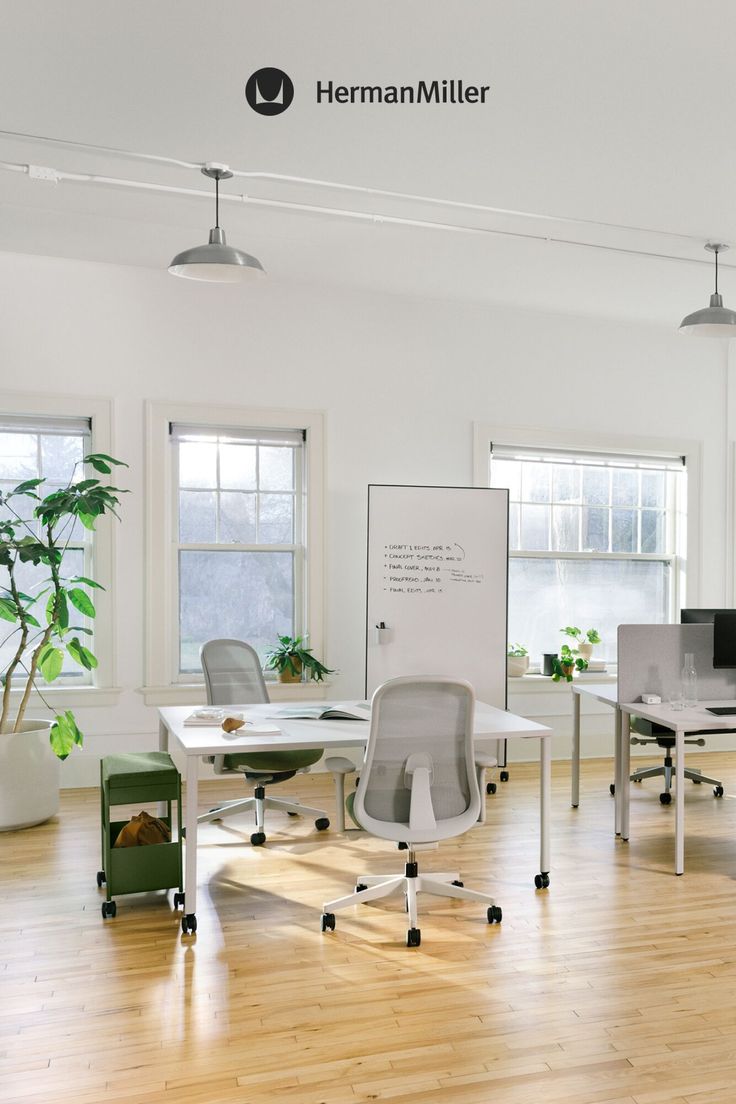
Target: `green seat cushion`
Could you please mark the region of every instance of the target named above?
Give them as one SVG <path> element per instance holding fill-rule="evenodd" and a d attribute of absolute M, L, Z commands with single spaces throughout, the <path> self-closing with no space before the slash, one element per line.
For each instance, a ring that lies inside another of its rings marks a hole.
<path fill-rule="evenodd" d="M 348 814 L 358 828 L 363 828 L 356 818 L 354 810 L 355 798 L 356 794 L 353 790 L 346 798 L 345 804 Z"/>
<path fill-rule="evenodd" d="M 112 788 L 125 787 L 132 785 L 145 787 L 151 785 L 173 781 L 178 777 L 177 769 L 168 752 L 142 752 L 108 755 L 103 758 L 101 774 L 102 782 Z"/>
<path fill-rule="evenodd" d="M 224 757 L 224 764 L 227 769 L 247 769 L 255 772 L 274 773 L 296 771 L 312 765 L 319 761 L 322 755 L 322 749 L 307 749 L 301 750 L 229 755 Z"/>

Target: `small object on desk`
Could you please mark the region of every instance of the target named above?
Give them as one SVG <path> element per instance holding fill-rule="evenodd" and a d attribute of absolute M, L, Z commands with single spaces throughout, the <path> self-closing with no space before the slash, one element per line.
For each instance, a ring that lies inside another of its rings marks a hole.
<path fill-rule="evenodd" d="M 224 709 L 216 707 L 201 707 L 193 711 L 183 722 L 185 726 L 217 726 L 221 724 L 227 715 L 227 713 Z"/>
<path fill-rule="evenodd" d="M 243 727 L 246 723 L 245 719 L 241 716 L 233 716 L 227 715 L 222 722 L 222 728 L 227 733 L 233 732 Z"/>
<path fill-rule="evenodd" d="M 661 704 L 662 699 L 660 695 L 654 694 L 647 694 L 645 693 L 641 695 L 641 699 L 642 703 L 649 704 Z"/>

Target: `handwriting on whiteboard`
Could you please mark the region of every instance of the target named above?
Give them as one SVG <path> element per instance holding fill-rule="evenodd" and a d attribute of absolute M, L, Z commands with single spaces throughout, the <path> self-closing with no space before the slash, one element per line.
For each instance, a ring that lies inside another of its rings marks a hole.
<path fill-rule="evenodd" d="M 484 573 L 471 571 L 462 566 L 466 558 L 465 549 L 456 542 L 437 544 L 390 543 L 384 544 L 383 592 L 403 594 L 443 594 L 452 585 L 481 585 L 484 580 Z"/>

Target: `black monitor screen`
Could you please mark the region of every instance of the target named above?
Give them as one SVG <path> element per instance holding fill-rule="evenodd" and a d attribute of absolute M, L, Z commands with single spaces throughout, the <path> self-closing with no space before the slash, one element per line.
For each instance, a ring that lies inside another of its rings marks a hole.
<path fill-rule="evenodd" d="M 681 609 L 681 624 L 712 624 L 716 613 L 735 613 L 736 610 L 714 609 Z"/>

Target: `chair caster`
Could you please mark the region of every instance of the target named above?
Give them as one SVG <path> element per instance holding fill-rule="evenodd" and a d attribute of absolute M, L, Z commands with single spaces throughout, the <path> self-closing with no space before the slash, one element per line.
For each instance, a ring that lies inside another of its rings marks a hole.
<path fill-rule="evenodd" d="M 256 832 L 251 834 L 250 841 L 253 846 L 260 846 L 264 844 L 266 840 L 266 836 L 264 832 Z"/>
<path fill-rule="evenodd" d="M 609 787 L 609 791 L 612 796 L 615 796 L 615 783 L 611 783 Z"/>
<path fill-rule="evenodd" d="M 396 847 L 400 850 L 407 850 L 409 845 L 405 842 L 398 842 Z"/>
<path fill-rule="evenodd" d="M 502 910 L 500 906 L 493 905 L 488 908 L 487 913 L 487 919 L 489 924 L 498 923 L 502 922 Z"/>
<path fill-rule="evenodd" d="M 502 770 L 499 776 L 501 782 L 507 782 L 509 779 L 509 772 L 506 770 Z"/>
<path fill-rule="evenodd" d="M 101 908 L 102 919 L 114 918 L 116 915 L 116 902 L 114 901 L 103 901 Z"/>
<path fill-rule="evenodd" d="M 536 889 L 545 889 L 549 887 L 550 881 L 549 873 L 541 873 L 536 875 L 535 874 L 534 882 Z"/>
<path fill-rule="evenodd" d="M 188 914 L 183 916 L 182 915 L 181 925 L 183 934 L 195 934 L 197 930 L 197 922 L 196 915 L 192 914 Z"/>
<path fill-rule="evenodd" d="M 465 885 L 464 884 L 461 880 L 454 880 L 450 883 L 453 885 L 461 888 Z"/>
<path fill-rule="evenodd" d="M 421 931 L 417 928 L 410 928 L 407 932 L 407 947 L 416 947 L 420 946 L 421 940 Z"/>
<path fill-rule="evenodd" d="M 301 815 L 291 810 L 287 810 L 287 815 L 290 817 L 296 817 Z"/>
<path fill-rule="evenodd" d="M 323 913 L 321 917 L 321 928 L 322 932 L 335 930 L 335 913 Z"/>
<path fill-rule="evenodd" d="M 697 778 L 693 778 L 692 781 L 694 785 L 701 785 L 702 783 L 702 779 Z"/>
<path fill-rule="evenodd" d="M 659 796 L 660 803 L 665 806 L 670 804 L 672 799 L 671 793 L 667 792 L 662 792 Z"/>
<path fill-rule="evenodd" d="M 106 882 L 106 877 L 105 872 L 106 871 L 102 870 L 97 872 L 96 879 L 98 888 L 102 887 Z"/>
<path fill-rule="evenodd" d="M 330 820 L 326 817 L 322 817 L 315 820 L 315 826 L 318 831 L 324 831 L 328 829 L 330 825 Z"/>
<path fill-rule="evenodd" d="M 486 791 L 487 795 L 494 795 L 497 790 L 497 786 L 495 782 L 489 782 L 486 786 Z"/>
<path fill-rule="evenodd" d="M 173 902 L 174 909 L 184 908 L 185 902 L 185 896 L 184 892 L 178 892 L 180 891 L 174 893 Z"/>
<path fill-rule="evenodd" d="M 717 798 L 723 797 L 724 793 L 724 789 L 721 785 L 714 787 L 714 796 Z"/>
<path fill-rule="evenodd" d="M 362 883 L 358 883 L 355 887 L 355 892 L 360 892 L 365 891 L 368 887 L 366 884 Z"/>

